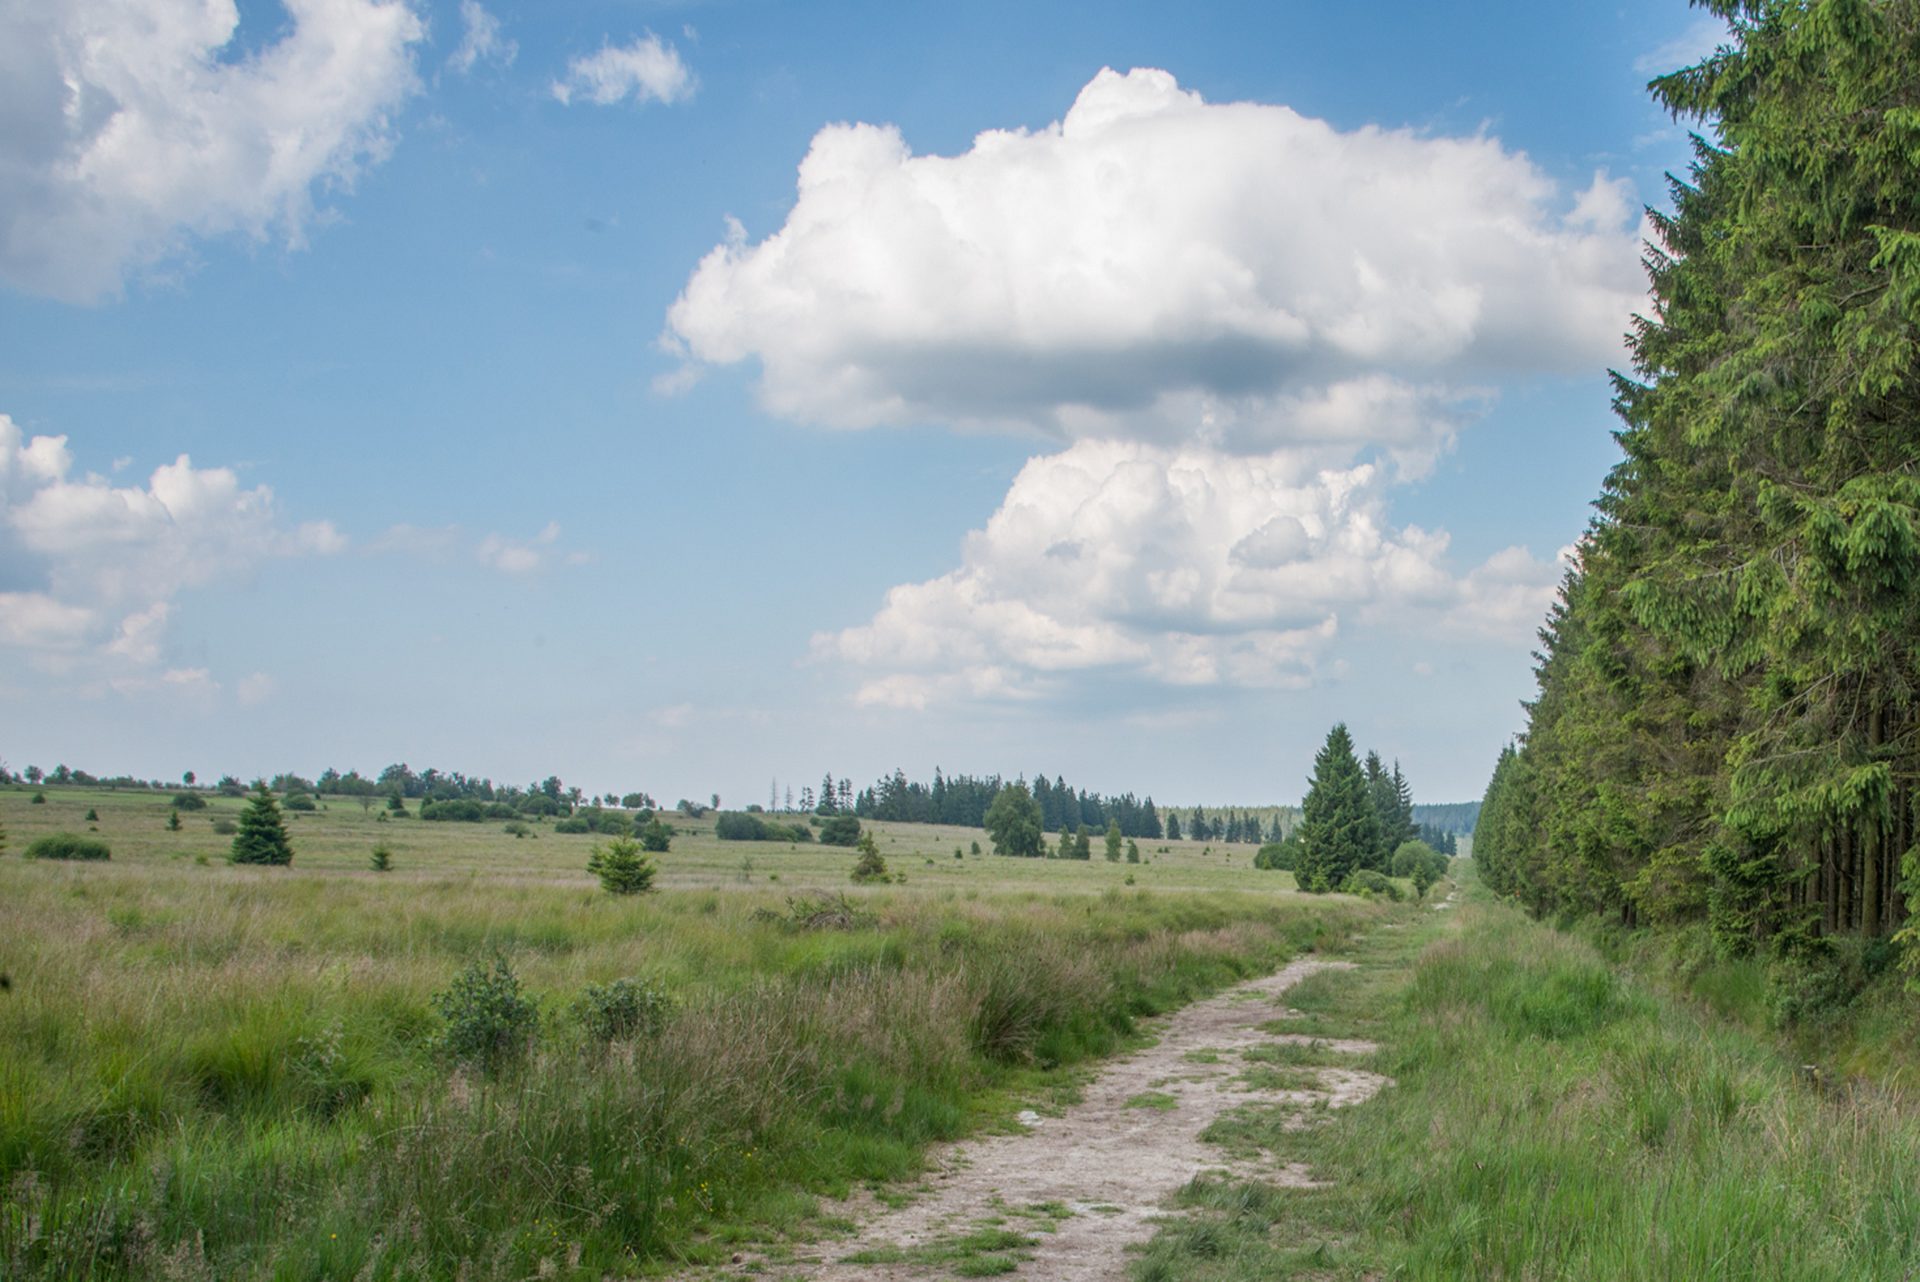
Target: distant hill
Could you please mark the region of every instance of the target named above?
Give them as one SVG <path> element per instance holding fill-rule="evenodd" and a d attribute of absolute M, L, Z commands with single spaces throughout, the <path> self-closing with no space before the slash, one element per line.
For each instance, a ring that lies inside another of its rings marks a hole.
<path fill-rule="evenodd" d="M 1480 801 L 1443 804 L 1415 804 L 1412 809 L 1414 822 L 1432 827 L 1436 829 L 1464 835 L 1474 833 L 1481 805 Z"/>

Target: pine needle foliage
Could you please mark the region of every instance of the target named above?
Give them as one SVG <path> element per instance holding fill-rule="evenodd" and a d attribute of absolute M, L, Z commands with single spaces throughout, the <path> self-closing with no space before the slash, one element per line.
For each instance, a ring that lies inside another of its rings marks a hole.
<path fill-rule="evenodd" d="M 293 851 L 284 820 L 270 790 L 264 781 L 259 781 L 249 798 L 247 808 L 241 814 L 229 857 L 231 863 L 240 864 L 287 866 L 293 861 Z"/>

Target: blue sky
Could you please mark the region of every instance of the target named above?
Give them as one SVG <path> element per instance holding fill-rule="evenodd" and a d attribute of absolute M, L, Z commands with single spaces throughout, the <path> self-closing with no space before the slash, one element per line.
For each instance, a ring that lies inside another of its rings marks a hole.
<path fill-rule="evenodd" d="M 769 784 L 889 771 L 1060 772 L 1083 786 L 1187 802 L 1292 802 L 1331 721 L 1403 764 L 1423 800 L 1475 797 L 1530 688 L 1531 634 L 1612 454 L 1605 373 L 1638 293 L 1637 214 L 1686 158 L 1686 136 L 1646 99 L 1644 80 L 1712 47 L 1712 21 L 1681 5 L 1357 5 L 492 4 L 322 0 L 277 5 L 83 0 L 1 15 L 0 294 L 0 756 L 151 776 L 428 764 L 518 782 L 553 771 L 589 789 L 765 801 Z"/>

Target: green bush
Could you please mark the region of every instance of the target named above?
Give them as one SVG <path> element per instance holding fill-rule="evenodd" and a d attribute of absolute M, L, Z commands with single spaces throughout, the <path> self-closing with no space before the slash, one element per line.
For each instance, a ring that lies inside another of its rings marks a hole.
<path fill-rule="evenodd" d="M 288 811 L 313 812 L 319 809 L 315 800 L 310 794 L 296 792 L 286 795 L 282 803 L 284 809 Z"/>
<path fill-rule="evenodd" d="M 574 1017 L 590 1041 L 604 1043 L 657 1034 L 675 1005 L 670 996 L 662 989 L 636 978 L 621 978 L 604 985 L 588 985 L 572 1007 Z"/>
<path fill-rule="evenodd" d="M 717 839 L 733 841 L 767 841 L 803 843 L 814 841 L 811 829 L 802 824 L 788 825 L 767 820 L 756 814 L 729 812 L 717 816 L 714 832 Z"/>
<path fill-rule="evenodd" d="M 489 818 L 488 807 L 477 800 L 455 798 L 439 801 L 423 801 L 418 814 L 421 820 L 439 822 L 462 822 L 479 823 Z"/>
<path fill-rule="evenodd" d="M 860 821 L 855 815 L 838 814 L 826 819 L 819 824 L 819 842 L 824 845 L 852 847 L 858 843 L 862 832 Z"/>
<path fill-rule="evenodd" d="M 373 871 L 382 873 L 392 870 L 392 859 L 390 850 L 383 843 L 373 846 L 370 857 L 370 866 Z"/>
<path fill-rule="evenodd" d="M 474 1065 L 491 1074 L 522 1058 L 538 1037 L 538 1006 L 524 994 L 519 980 L 505 956 L 495 956 L 491 966 L 477 960 L 456 977 L 449 988 L 433 996 L 432 1005 L 446 1023 L 435 1044 L 442 1054 L 457 1062 Z"/>
<path fill-rule="evenodd" d="M 643 849 L 649 852 L 660 853 L 668 851 L 671 839 L 675 834 L 675 828 L 661 821 L 656 815 L 639 832 L 639 841 Z"/>
<path fill-rule="evenodd" d="M 1376 870 L 1362 869 L 1350 874 L 1340 888 L 1342 893 L 1370 896 L 1379 895 L 1398 903 L 1403 897 L 1399 887 L 1389 878 Z"/>
<path fill-rule="evenodd" d="M 110 859 L 110 849 L 104 841 L 68 833 L 56 833 L 38 839 L 27 846 L 23 852 L 24 858 L 87 861 L 104 861 Z"/>
<path fill-rule="evenodd" d="M 631 838 L 615 837 L 603 845 L 594 845 L 586 869 L 598 877 L 604 889 L 613 894 L 624 895 L 638 894 L 650 890 L 656 869 L 642 852 L 641 843 Z"/>
<path fill-rule="evenodd" d="M 237 824 L 233 819 L 223 816 L 212 820 L 211 825 L 213 832 L 218 835 L 231 836 L 237 832 Z"/>
<path fill-rule="evenodd" d="M 1298 843 L 1291 844 L 1283 841 L 1263 844 L 1256 853 L 1253 860 L 1253 866 L 1257 869 L 1290 871 L 1294 869 Z"/>
<path fill-rule="evenodd" d="M 174 794 L 171 803 L 174 808 L 183 811 L 196 811 L 205 809 L 207 805 L 206 800 L 196 792 L 181 792 Z"/>
<path fill-rule="evenodd" d="M 554 831 L 559 834 L 580 835 L 589 833 L 591 829 L 585 819 L 576 817 L 558 821 L 554 826 Z"/>
<path fill-rule="evenodd" d="M 880 853 L 874 835 L 869 831 L 860 835 L 858 846 L 860 856 L 852 870 L 851 877 L 855 882 L 862 883 L 877 881 L 884 882 L 889 879 L 886 863 Z"/>

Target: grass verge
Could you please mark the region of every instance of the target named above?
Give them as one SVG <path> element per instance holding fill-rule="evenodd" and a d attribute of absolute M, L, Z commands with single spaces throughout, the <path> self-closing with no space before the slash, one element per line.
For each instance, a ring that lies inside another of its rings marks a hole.
<path fill-rule="evenodd" d="M 1358 972 L 1323 972 L 1288 995 L 1320 1034 L 1376 1038 L 1384 1047 L 1370 1064 L 1398 1083 L 1364 1106 L 1299 1120 L 1284 1108 L 1242 1108 L 1208 1135 L 1239 1158 L 1305 1165 L 1319 1186 L 1292 1189 L 1226 1176 L 1195 1180 L 1180 1199 L 1191 1214 L 1162 1232 L 1135 1266 L 1139 1282 L 1208 1282 L 1259 1278 L 1368 1279 L 1905 1279 L 1920 1269 L 1920 1122 L 1881 1092 L 1824 1090 L 1781 1056 L 1773 1038 L 1627 981 L 1591 946 L 1470 893 L 1464 906 L 1414 930 L 1376 931 L 1357 947 Z"/>

